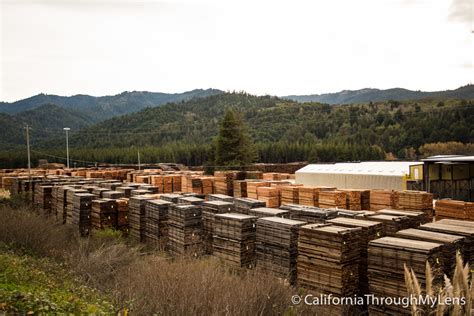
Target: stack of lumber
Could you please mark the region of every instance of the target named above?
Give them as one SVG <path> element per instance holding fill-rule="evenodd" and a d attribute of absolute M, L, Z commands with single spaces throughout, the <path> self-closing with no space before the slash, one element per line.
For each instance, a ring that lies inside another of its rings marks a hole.
<path fill-rule="evenodd" d="M 235 198 L 234 201 L 234 208 L 236 212 L 244 214 L 248 214 L 250 209 L 260 207 L 264 207 L 266 206 L 265 202 L 250 198 Z"/>
<path fill-rule="evenodd" d="M 443 278 L 442 267 L 440 263 L 442 259 L 442 244 L 416 240 L 412 240 L 390 237 L 384 237 L 369 242 L 368 274 L 370 293 L 377 297 L 408 297 L 404 275 L 404 265 L 412 269 L 420 282 L 421 288 L 424 289 L 426 284 L 425 276 L 426 262 L 430 264 L 432 269 L 434 293 L 436 293 L 439 285 Z M 405 308 L 401 305 L 391 304 L 393 305 L 369 305 L 369 313 L 391 315 L 410 314 L 410 307 Z"/>
<path fill-rule="evenodd" d="M 247 171 L 245 174 L 245 178 L 248 179 L 258 179 L 262 180 L 263 178 L 263 172 L 261 171 Z"/>
<path fill-rule="evenodd" d="M 342 191 L 336 190 L 332 190 L 334 191 L 323 191 L 319 192 L 319 207 L 322 208 L 340 208 L 345 209 L 346 207 L 346 193 Z"/>
<path fill-rule="evenodd" d="M 361 228 L 350 228 L 325 224 L 309 224 L 300 227 L 298 245 L 297 273 L 298 285 L 310 290 L 316 295 L 331 294 L 338 297 L 345 297 L 357 294 L 359 289 L 358 278 L 360 255 Z"/>
<path fill-rule="evenodd" d="M 376 213 L 379 214 L 398 216 L 405 216 L 409 218 L 412 222 L 411 227 L 415 227 L 421 225 L 425 223 L 430 222 L 430 218 L 429 217 L 426 213 L 422 212 L 407 211 L 399 210 L 385 209 L 380 210 Z"/>
<path fill-rule="evenodd" d="M 172 182 L 173 192 L 178 192 L 182 191 L 182 179 L 181 175 L 172 175 Z M 160 193 L 163 191 L 159 191 Z"/>
<path fill-rule="evenodd" d="M 468 202 L 453 200 L 437 200 L 435 204 L 435 208 L 436 220 L 445 219 L 473 220 L 474 220 L 474 202 Z"/>
<path fill-rule="evenodd" d="M 118 187 L 117 186 L 116 191 L 121 192 L 122 192 L 124 197 L 128 197 L 127 198 L 131 196 L 131 191 L 135 188 L 128 186 L 120 186 L 122 187 Z"/>
<path fill-rule="evenodd" d="M 116 191 L 106 191 L 102 193 L 102 197 L 104 198 L 111 199 L 116 199 L 120 198 L 125 197 L 125 196 L 124 192 Z"/>
<path fill-rule="evenodd" d="M 207 197 L 208 201 L 219 201 L 228 202 L 232 203 L 234 199 L 232 196 L 225 195 L 221 194 L 209 194 Z"/>
<path fill-rule="evenodd" d="M 214 174 L 215 193 L 228 195 L 232 195 L 233 193 L 233 181 L 236 180 L 241 180 L 244 178 L 237 175 L 241 174 L 239 172 L 231 171 L 216 171 Z"/>
<path fill-rule="evenodd" d="M 132 196 L 129 200 L 129 212 L 128 216 L 129 224 L 129 233 L 132 238 L 140 242 L 144 240 L 145 224 L 146 226 L 145 215 L 145 210 L 146 202 L 152 198 L 139 195 L 137 196 Z"/>
<path fill-rule="evenodd" d="M 178 199 L 183 196 L 179 195 L 181 194 L 176 194 L 172 193 L 170 194 L 162 194 L 160 197 L 160 199 L 170 202 L 175 203 L 175 204 L 178 203 Z"/>
<path fill-rule="evenodd" d="M 395 237 L 416 240 L 431 242 L 442 244 L 443 266 L 443 273 L 450 277 L 451 277 L 454 270 L 455 264 L 456 253 L 458 252 L 462 254 L 464 237 L 456 235 L 449 234 L 430 231 L 418 229 L 410 228 L 411 229 L 402 230 L 396 233 Z"/>
<path fill-rule="evenodd" d="M 299 190 L 299 186 L 282 186 L 281 189 L 281 204 L 298 204 L 299 200 L 299 193 L 298 195 Z"/>
<path fill-rule="evenodd" d="M 234 207 L 232 203 L 219 200 L 214 200 L 210 201 L 207 201 L 202 204 L 202 209 L 203 231 L 203 247 L 204 253 L 208 254 L 212 254 L 212 250 L 214 230 L 214 223 L 216 214 L 229 213 L 233 211 Z"/>
<path fill-rule="evenodd" d="M 151 175 L 150 178 L 150 184 L 157 188 L 158 188 L 159 193 L 163 193 L 164 191 L 163 176 L 161 175 Z"/>
<path fill-rule="evenodd" d="M 151 191 L 144 189 L 136 189 L 131 191 L 131 197 L 142 195 L 144 195 L 152 193 Z"/>
<path fill-rule="evenodd" d="M 150 176 L 146 175 L 136 175 L 134 181 L 134 182 L 141 183 L 149 183 Z"/>
<path fill-rule="evenodd" d="M 463 244 L 463 249 L 462 253 L 464 262 L 469 263 L 472 271 L 474 264 L 474 227 L 471 222 L 450 220 L 450 222 L 445 222 L 449 220 L 441 220 L 441 221 L 430 223 L 425 224 L 419 227 L 419 229 L 442 233 L 462 236 L 465 238 Z"/>
<path fill-rule="evenodd" d="M 235 180 L 233 183 L 233 196 L 237 198 L 240 197 L 247 197 L 247 181 L 245 180 Z"/>
<path fill-rule="evenodd" d="M 318 207 L 319 205 L 319 192 L 324 191 L 333 191 L 337 189 L 334 187 L 328 187 L 322 186 L 310 187 L 300 186 L 298 189 L 299 203 L 297 204 L 309 206 L 314 206 Z"/>
<path fill-rule="evenodd" d="M 74 209 L 73 199 L 74 199 L 75 194 L 84 193 L 88 193 L 87 191 L 83 189 L 79 189 L 71 187 L 67 189 L 66 198 L 66 223 L 68 224 L 72 224 L 72 217 Z"/>
<path fill-rule="evenodd" d="M 345 190 L 340 190 L 346 193 L 346 207 L 350 210 L 369 210 L 370 208 L 370 190 L 354 189 L 343 189 Z"/>
<path fill-rule="evenodd" d="M 171 175 L 164 175 L 163 178 L 163 191 L 159 193 L 172 193 L 173 191 L 173 176 Z"/>
<path fill-rule="evenodd" d="M 323 209 L 316 207 L 303 206 L 291 204 L 287 204 L 280 207 L 280 209 L 289 210 L 289 218 L 295 220 L 303 221 L 309 223 L 325 223 L 327 219 L 335 218 L 338 214 L 336 210 L 331 210 Z"/>
<path fill-rule="evenodd" d="M 254 199 L 258 199 L 257 188 L 263 186 L 270 186 L 271 184 L 270 182 L 262 181 L 251 181 L 247 182 L 247 197 L 250 198 Z"/>
<path fill-rule="evenodd" d="M 202 211 L 199 206 L 191 205 L 172 205 L 169 210 L 168 217 L 169 228 L 168 231 L 168 247 L 171 253 L 175 255 L 183 255 L 187 254 L 198 255 L 202 250 Z"/>
<path fill-rule="evenodd" d="M 248 215 L 250 215 L 254 216 L 258 218 L 275 216 L 276 217 L 286 217 L 289 215 L 289 211 L 276 208 L 263 207 L 259 207 L 257 208 L 253 208 L 249 210 Z"/>
<path fill-rule="evenodd" d="M 214 193 L 214 177 L 203 177 L 201 178 L 202 188 L 202 194 L 206 194 L 205 195 Z M 194 192 L 197 193 L 201 193 L 199 192 Z"/>
<path fill-rule="evenodd" d="M 296 280 L 296 265 L 298 250 L 298 233 L 299 227 L 306 224 L 305 222 L 288 219 L 272 217 L 265 217 L 257 219 L 256 243 L 257 267 L 271 273 L 288 280 L 290 284 L 294 284 Z"/>
<path fill-rule="evenodd" d="M 255 253 L 256 229 L 256 217 L 237 213 L 215 214 L 214 228 L 213 249 L 213 254 L 227 263 L 239 267 L 251 267 L 255 265 L 256 258 Z"/>
<path fill-rule="evenodd" d="M 112 208 L 112 204 L 110 200 L 99 199 L 97 200 L 92 200 L 91 217 L 91 225 L 93 229 L 116 228 L 117 218 L 117 208 Z"/>
<path fill-rule="evenodd" d="M 150 193 L 152 194 L 156 194 L 160 192 L 159 191 L 158 188 L 148 184 L 143 184 L 145 185 L 140 185 L 138 189 L 142 190 L 146 190 Z"/>
<path fill-rule="evenodd" d="M 281 177 L 279 173 L 263 173 L 262 178 L 263 180 L 267 180 L 271 181 L 276 180 L 281 180 Z"/>
<path fill-rule="evenodd" d="M 88 235 L 90 231 L 91 227 L 91 216 L 92 200 L 95 196 L 89 193 L 74 193 L 72 200 L 73 208 L 71 216 L 71 224 L 79 228 L 79 231 L 82 236 Z"/>
<path fill-rule="evenodd" d="M 105 188 L 112 191 L 116 189 L 118 187 L 122 185 L 122 183 L 120 182 L 105 182 L 100 184 L 100 187 Z"/>
<path fill-rule="evenodd" d="M 398 209 L 398 192 L 391 190 L 370 190 L 370 211 L 377 211 L 383 209 L 389 209 L 393 208 Z"/>
<path fill-rule="evenodd" d="M 66 221 L 66 209 L 67 193 L 68 189 L 72 188 L 68 186 L 56 186 L 53 191 L 53 199 L 55 199 L 55 203 L 56 209 L 55 211 L 57 220 L 65 225 Z"/>
<path fill-rule="evenodd" d="M 257 187 L 257 193 L 258 199 L 264 202 L 265 202 L 266 206 L 268 207 L 272 207 L 274 208 L 279 207 L 280 203 L 280 193 L 278 189 L 279 188 L 274 187 L 260 186 L 262 187 Z"/>
<path fill-rule="evenodd" d="M 422 191 L 405 190 L 398 192 L 398 208 L 406 211 L 423 212 L 427 214 L 431 219 L 433 216 L 433 194 Z"/>
<path fill-rule="evenodd" d="M 178 198 L 178 203 L 181 204 L 202 205 L 201 204 L 206 200 L 192 196 L 183 196 Z"/>
<path fill-rule="evenodd" d="M 381 223 L 383 223 L 384 227 L 385 234 L 388 236 L 394 236 L 397 231 L 404 229 L 413 228 L 417 226 L 412 219 L 406 216 L 401 216 L 381 214 L 377 214 L 375 215 L 366 217 L 365 219 L 371 221 L 375 221 Z"/>
<path fill-rule="evenodd" d="M 51 203 L 52 205 L 52 190 L 53 186 L 49 185 L 36 185 L 35 187 L 34 200 L 34 205 L 37 210 L 38 211 L 42 214 L 46 216 L 51 216 L 52 210 Z"/>
<path fill-rule="evenodd" d="M 357 211 L 341 209 L 339 209 L 338 208 L 337 213 L 339 217 L 355 218 L 359 219 L 363 219 L 369 216 L 377 215 L 377 213 L 372 211 Z"/>
<path fill-rule="evenodd" d="M 103 193 L 108 191 L 112 191 L 110 189 L 99 187 L 95 187 L 91 193 L 95 195 L 97 197 L 103 198 L 101 197 L 103 197 Z"/>
<path fill-rule="evenodd" d="M 359 290 L 358 294 L 362 296 L 369 293 L 369 286 L 367 272 L 368 274 L 368 243 L 372 240 L 383 237 L 384 235 L 384 228 L 382 223 L 380 223 L 359 219 L 348 218 L 340 217 L 336 217 L 338 218 L 328 220 L 327 222 L 337 226 L 355 228 L 362 228 L 360 243 L 360 251 L 359 274 Z"/>
<path fill-rule="evenodd" d="M 93 194 L 93 191 L 99 189 L 100 187 L 93 185 L 85 185 L 81 187 L 83 188 L 82 189 L 89 191 L 87 192 Z"/>
<path fill-rule="evenodd" d="M 168 217 L 169 209 L 172 204 L 173 203 L 158 199 L 155 199 L 146 201 L 145 206 L 145 222 L 144 241 L 156 247 L 163 247 L 166 243 L 166 238 L 168 235 Z"/>
<path fill-rule="evenodd" d="M 129 210 L 128 206 L 129 200 L 128 198 L 121 198 L 116 200 L 117 206 L 117 229 L 123 232 L 124 233 L 128 234 L 129 230 L 129 223 L 128 218 Z"/>

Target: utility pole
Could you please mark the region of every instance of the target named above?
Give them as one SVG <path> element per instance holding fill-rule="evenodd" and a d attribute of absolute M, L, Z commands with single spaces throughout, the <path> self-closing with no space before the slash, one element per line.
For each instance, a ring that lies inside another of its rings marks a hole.
<path fill-rule="evenodd" d="M 67 168 L 68 170 L 70 166 L 69 163 L 69 154 L 68 137 L 68 131 L 70 131 L 70 128 L 64 127 L 66 128 L 62 128 L 66 131 L 66 142 L 67 158 Z"/>
<path fill-rule="evenodd" d="M 138 150 L 137 154 L 138 152 L 138 166 L 139 170 L 141 170 L 140 157 L 140 153 Z"/>

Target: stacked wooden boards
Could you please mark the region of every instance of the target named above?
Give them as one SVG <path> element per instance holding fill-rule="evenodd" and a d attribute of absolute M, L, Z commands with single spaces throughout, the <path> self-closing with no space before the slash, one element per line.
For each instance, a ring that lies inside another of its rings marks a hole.
<path fill-rule="evenodd" d="M 398 192 L 398 208 L 407 211 L 423 212 L 432 219 L 433 215 L 433 194 L 422 191 L 405 190 Z"/>
<path fill-rule="evenodd" d="M 215 214 L 214 228 L 213 249 L 213 254 L 228 264 L 239 267 L 250 267 L 254 266 L 256 258 L 255 253 L 256 229 L 256 217 L 248 215 L 236 213 Z"/>
<path fill-rule="evenodd" d="M 92 201 L 91 216 L 91 222 L 92 228 L 96 229 L 115 228 L 117 227 L 117 206 L 116 202 L 112 200 L 102 199 L 96 199 Z"/>
<path fill-rule="evenodd" d="M 234 180 L 233 185 L 233 196 L 237 198 L 242 197 L 247 197 L 247 181 L 245 180 Z"/>
<path fill-rule="evenodd" d="M 282 186 L 281 189 L 281 204 L 298 204 L 299 200 L 299 186 Z"/>
<path fill-rule="evenodd" d="M 116 200 L 117 206 L 117 229 L 121 231 L 125 234 L 128 235 L 129 229 L 129 219 L 128 221 L 129 207 L 128 208 L 129 199 L 127 198 L 121 198 Z"/>
<path fill-rule="evenodd" d="M 177 205 L 172 205 L 169 210 L 168 219 L 169 219 L 168 242 L 168 247 L 171 253 L 175 255 L 193 255 L 195 256 L 200 254 L 202 250 L 202 211 L 200 206 L 189 204 L 181 204 Z"/>
<path fill-rule="evenodd" d="M 265 217 L 269 217 L 273 216 L 278 217 L 287 217 L 289 213 L 289 211 L 276 208 L 263 207 L 259 207 L 257 208 L 253 208 L 249 210 L 248 215 L 250 215 L 254 216 L 258 218 Z"/>
<path fill-rule="evenodd" d="M 265 202 L 250 198 L 235 198 L 234 201 L 234 210 L 239 213 L 246 214 L 248 214 L 250 209 L 260 207 L 266 207 Z"/>
<path fill-rule="evenodd" d="M 385 232 L 387 236 L 392 236 L 398 231 L 403 229 L 412 228 L 418 226 L 418 224 L 414 223 L 410 217 L 404 216 L 399 216 L 380 214 L 375 215 L 366 217 L 365 219 L 370 221 L 374 221 L 378 222 L 383 223 Z"/>
<path fill-rule="evenodd" d="M 327 223 L 343 227 L 361 228 L 360 251 L 359 274 L 359 295 L 364 295 L 369 293 L 369 287 L 367 274 L 368 272 L 368 243 L 372 240 L 383 237 L 384 235 L 384 228 L 382 223 L 374 222 L 361 219 L 357 219 L 341 217 L 338 217 L 333 219 L 328 220 Z"/>
<path fill-rule="evenodd" d="M 233 180 L 243 180 L 245 177 L 245 173 L 237 171 L 216 171 L 214 174 L 215 193 L 228 195 L 232 196 L 233 192 Z"/>
<path fill-rule="evenodd" d="M 73 208 L 71 216 L 71 224 L 76 226 L 79 230 L 80 234 L 84 236 L 89 234 L 91 227 L 91 216 L 92 200 L 95 196 L 89 193 L 77 193 L 73 195 L 72 202 Z"/>
<path fill-rule="evenodd" d="M 393 190 L 370 190 L 370 211 L 377 211 L 383 209 L 389 209 L 398 208 L 398 192 Z"/>
<path fill-rule="evenodd" d="M 215 216 L 215 214 L 229 213 L 233 211 L 234 207 L 232 203 L 218 200 L 214 200 L 212 201 L 207 201 L 202 204 L 203 236 L 203 249 L 204 253 L 208 254 L 212 254 L 213 250 L 213 241 Z"/>
<path fill-rule="evenodd" d="M 296 266 L 298 246 L 298 231 L 299 227 L 306 224 L 305 222 L 292 220 L 283 218 L 271 217 L 262 217 L 257 220 L 256 241 L 257 267 L 271 273 L 288 280 L 290 284 L 294 284 L 296 280 Z"/>
<path fill-rule="evenodd" d="M 345 190 L 340 190 L 346 193 L 346 208 L 350 210 L 369 210 L 370 208 L 370 190 L 354 189 L 343 189 Z"/>
<path fill-rule="evenodd" d="M 166 244 L 166 239 L 168 235 L 168 215 L 169 209 L 172 204 L 171 202 L 166 201 L 159 199 L 154 199 L 145 201 L 145 218 L 144 241 L 153 246 L 163 249 Z"/>
<path fill-rule="evenodd" d="M 205 200 L 197 197 L 191 196 L 180 196 L 178 199 L 178 203 L 181 204 L 197 205 L 201 205 Z"/>
<path fill-rule="evenodd" d="M 319 192 L 319 207 L 322 208 L 341 208 L 345 209 L 346 207 L 346 193 L 342 191 L 336 190 L 332 190 L 334 191 L 323 191 Z"/>
<path fill-rule="evenodd" d="M 51 216 L 52 212 L 52 192 L 53 186 L 49 185 L 36 185 L 35 187 L 34 200 L 34 206 L 37 211 L 46 216 Z"/>
<path fill-rule="evenodd" d="M 234 199 L 232 196 L 221 194 L 211 194 L 207 195 L 207 200 L 210 201 L 219 201 L 228 202 L 232 203 Z"/>
<path fill-rule="evenodd" d="M 258 197 L 257 189 L 258 187 L 267 186 L 271 186 L 271 182 L 263 181 L 248 181 L 247 184 L 247 196 L 248 198 L 257 199 Z"/>
<path fill-rule="evenodd" d="M 145 225 L 146 224 L 145 219 L 145 206 L 147 201 L 153 199 L 146 196 L 140 195 L 132 196 L 129 200 L 129 212 L 128 216 L 129 224 L 129 235 L 137 241 L 144 241 Z"/>
<path fill-rule="evenodd" d="M 298 204 L 308 206 L 314 206 L 318 207 L 319 205 L 319 192 L 324 191 L 333 191 L 337 189 L 334 187 L 317 186 L 315 187 L 300 186 L 299 188 L 298 186 Z"/>
<path fill-rule="evenodd" d="M 66 198 L 66 223 L 68 224 L 72 224 L 72 220 L 74 208 L 73 199 L 74 201 L 74 195 L 76 194 L 83 193 L 87 193 L 89 192 L 83 189 L 79 189 L 72 187 L 67 189 Z"/>
<path fill-rule="evenodd" d="M 469 202 L 454 200 L 437 200 L 435 204 L 435 208 L 436 220 L 445 219 L 473 220 L 474 220 L 474 202 Z"/>
<path fill-rule="evenodd" d="M 273 187 L 262 186 L 257 188 L 257 193 L 258 199 L 264 202 L 265 202 L 266 206 L 274 208 L 279 207 L 280 203 L 280 192 L 277 187 Z"/>
<path fill-rule="evenodd" d="M 282 209 L 289 211 L 288 218 L 295 220 L 303 221 L 309 223 L 325 223 L 327 219 L 335 218 L 338 213 L 336 210 L 331 210 L 323 209 L 316 207 L 303 206 L 291 204 L 287 204 L 280 207 Z"/>
<path fill-rule="evenodd" d="M 442 245 L 437 243 L 390 237 L 384 237 L 369 242 L 368 273 L 370 293 L 377 297 L 407 297 L 408 295 L 405 283 L 404 272 L 404 265 L 413 270 L 421 284 L 421 288 L 425 288 L 426 280 L 425 281 L 426 261 L 431 265 L 433 278 L 433 285 L 435 289 L 439 286 L 443 279 L 442 266 L 440 262 L 442 259 Z M 402 305 L 370 305 L 368 310 L 374 313 L 382 313 L 387 315 L 410 314 L 410 307 L 404 308 Z"/>
<path fill-rule="evenodd" d="M 399 210 L 387 209 L 383 209 L 379 211 L 376 213 L 380 215 L 380 214 L 396 216 L 403 216 L 408 217 L 411 223 L 411 227 L 415 227 L 431 221 L 429 215 L 424 212 L 407 211 Z"/>

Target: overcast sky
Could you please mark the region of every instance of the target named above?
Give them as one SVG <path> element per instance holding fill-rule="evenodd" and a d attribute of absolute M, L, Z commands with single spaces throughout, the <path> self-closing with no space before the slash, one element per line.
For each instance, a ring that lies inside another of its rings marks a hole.
<path fill-rule="evenodd" d="M 250 93 L 279 95 L 327 93 L 347 89 L 400 87 L 427 91 L 451 89 L 473 82 L 473 0 L 334 0 L 328 1 L 304 0 L 209 0 L 157 1 L 107 0 L 1 0 L 1 62 L 0 101 L 13 101 L 41 93 L 68 95 L 78 94 L 109 95 L 127 91 L 179 92 L 200 88 L 216 88 L 224 90 L 244 90 Z"/>

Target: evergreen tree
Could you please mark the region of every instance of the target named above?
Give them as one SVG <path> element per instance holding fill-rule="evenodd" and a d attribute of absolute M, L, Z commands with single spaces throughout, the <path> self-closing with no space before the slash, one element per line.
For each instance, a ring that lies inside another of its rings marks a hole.
<path fill-rule="evenodd" d="M 216 142 L 215 161 L 217 165 L 245 165 L 254 161 L 256 157 L 254 148 L 247 133 L 246 128 L 241 116 L 230 109 L 227 109 L 223 118 L 220 124 L 219 133 Z"/>

